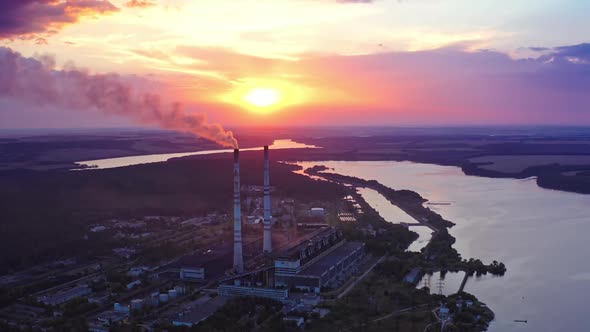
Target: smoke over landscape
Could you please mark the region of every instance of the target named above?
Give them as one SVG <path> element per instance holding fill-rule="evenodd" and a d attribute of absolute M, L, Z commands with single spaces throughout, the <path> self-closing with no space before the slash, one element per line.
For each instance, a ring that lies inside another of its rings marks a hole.
<path fill-rule="evenodd" d="M 219 124 L 208 122 L 207 117 L 204 113 L 194 113 L 186 110 L 181 103 L 177 102 L 166 104 L 162 101 L 160 95 L 153 93 L 140 91 L 122 77 L 116 74 L 92 74 L 71 66 L 61 70 L 55 69 L 55 60 L 50 56 L 45 55 L 34 58 L 28 58 L 8 48 L 0 47 L 0 96 L 13 98 L 36 104 L 60 106 L 76 110 L 96 109 L 106 114 L 124 115 L 144 124 L 153 124 L 166 129 L 182 131 L 213 141 L 225 147 L 238 148 L 238 142 L 231 131 L 227 131 Z"/>

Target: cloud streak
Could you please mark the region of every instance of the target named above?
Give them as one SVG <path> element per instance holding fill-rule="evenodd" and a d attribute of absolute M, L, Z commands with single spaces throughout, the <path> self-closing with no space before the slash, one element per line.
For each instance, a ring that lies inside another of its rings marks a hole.
<path fill-rule="evenodd" d="M 240 84 L 267 84 L 280 86 L 281 81 L 288 86 L 300 87 L 309 93 L 298 103 L 286 106 L 283 111 L 265 115 L 264 120 L 268 123 L 302 124 L 311 117 L 319 124 L 389 123 L 394 124 L 480 124 L 484 123 L 505 124 L 590 124 L 590 64 L 588 60 L 588 43 L 544 49 L 537 58 L 516 59 L 504 53 L 491 50 L 472 51 L 470 45 L 454 45 L 438 49 L 413 52 L 388 52 L 354 55 L 332 55 L 302 54 L 298 60 L 271 59 L 236 53 L 230 49 L 183 46 L 153 53 L 137 51 L 147 57 L 165 63 L 179 73 L 194 71 L 197 78 L 201 70 L 228 83 L 210 87 L 209 93 L 215 95 L 225 89 L 240 89 Z M 217 115 L 221 118 L 244 124 L 252 115 L 247 112 L 227 112 L 218 110 Z M 173 62 L 172 54 L 192 59 L 192 63 Z"/>
<path fill-rule="evenodd" d="M 544 55 L 536 59 L 514 59 L 503 53 L 492 51 L 480 51 L 470 52 L 454 47 L 418 52 L 397 52 L 345 57 L 337 56 L 308 60 L 308 70 L 347 91 L 370 95 L 374 101 L 369 107 L 377 109 L 375 118 L 381 116 L 396 121 L 416 123 L 491 123 L 590 123 L 590 64 L 578 59 L 587 59 L 587 46 L 577 46 L 555 48 L 554 54 Z M 563 60 L 547 62 L 547 56 Z"/>
<path fill-rule="evenodd" d="M 127 7 L 132 8 L 146 8 L 153 7 L 158 5 L 157 2 L 148 0 L 131 0 L 125 3 L 126 8 Z"/>

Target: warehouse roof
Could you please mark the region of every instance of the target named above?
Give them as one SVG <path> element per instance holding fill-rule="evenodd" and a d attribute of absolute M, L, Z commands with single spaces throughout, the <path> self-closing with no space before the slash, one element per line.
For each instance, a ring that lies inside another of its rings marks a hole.
<path fill-rule="evenodd" d="M 320 277 L 333 266 L 335 265 L 347 257 L 353 252 L 363 247 L 365 243 L 359 242 L 345 242 L 321 258 L 304 269 L 298 274 L 303 275 L 316 276 Z"/>

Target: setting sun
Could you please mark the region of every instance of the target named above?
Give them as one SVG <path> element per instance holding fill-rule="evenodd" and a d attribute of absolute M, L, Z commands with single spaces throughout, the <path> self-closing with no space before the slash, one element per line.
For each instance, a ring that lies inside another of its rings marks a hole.
<path fill-rule="evenodd" d="M 280 91 L 275 89 L 269 88 L 264 88 L 258 87 L 260 88 L 255 88 L 249 91 L 243 98 L 250 104 L 258 107 L 262 107 L 262 108 L 271 106 L 277 104 L 281 99 L 281 95 Z"/>
<path fill-rule="evenodd" d="M 300 105 L 306 102 L 309 102 L 312 95 L 308 87 L 285 80 L 281 80 L 265 78 L 244 78 L 236 81 L 233 87 L 216 96 L 217 100 L 230 105 L 234 105 L 248 112 L 260 115 L 267 115 L 279 112 L 287 111 L 295 105 Z"/>

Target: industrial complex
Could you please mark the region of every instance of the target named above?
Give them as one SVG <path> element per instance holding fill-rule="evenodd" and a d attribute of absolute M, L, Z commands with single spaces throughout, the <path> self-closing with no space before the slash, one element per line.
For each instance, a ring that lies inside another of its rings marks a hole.
<path fill-rule="evenodd" d="M 348 242 L 343 237 L 342 232 L 332 227 L 324 226 L 309 233 L 295 241 L 273 251 L 271 243 L 271 228 L 270 181 L 269 153 L 268 146 L 264 146 L 264 223 L 263 246 L 262 252 L 266 258 L 265 262 L 252 271 L 245 271 L 243 259 L 240 188 L 239 150 L 234 150 L 234 259 L 233 266 L 235 275 L 219 281 L 219 294 L 223 296 L 255 296 L 272 298 L 284 302 L 289 302 L 289 290 L 295 290 L 319 293 L 323 289 L 329 289 L 337 287 L 347 280 L 351 274 L 356 272 L 359 264 L 364 256 L 364 242 Z M 312 208 L 310 212 L 314 216 L 323 216 L 324 212 L 323 208 Z M 202 275 L 201 271 L 195 271 L 193 275 Z"/>
<path fill-rule="evenodd" d="M 242 185 L 240 177 L 240 150 L 233 150 L 233 216 L 211 210 L 206 216 L 193 216 L 189 218 L 161 216 L 146 216 L 140 219 L 113 219 L 89 226 L 89 236 L 110 236 L 127 245 L 112 249 L 112 256 L 80 265 L 75 259 L 56 262 L 46 268 L 46 277 L 52 276 L 57 265 L 72 275 L 66 282 L 39 292 L 26 301 L 0 310 L 0 321 L 14 326 L 24 319 L 36 326 L 51 319 L 58 320 L 77 312 L 79 305 L 91 331 L 108 331 L 116 324 L 124 324 L 141 320 L 152 326 L 172 325 L 193 326 L 207 318 L 232 297 L 261 297 L 278 301 L 291 310 L 312 312 L 320 301 L 321 293 L 339 290 L 367 261 L 364 242 L 346 241 L 341 230 L 330 225 L 327 218 L 330 213 L 321 202 L 303 204 L 288 196 L 281 195 L 271 198 L 278 189 L 271 187 L 269 147 L 263 146 L 264 172 L 261 177 L 262 185 L 254 184 Z M 172 243 L 178 248 L 177 252 L 166 255 L 151 251 L 156 260 L 145 256 L 146 248 L 165 248 Z M 0 280 L 8 284 L 24 280 L 16 276 Z"/>
<path fill-rule="evenodd" d="M 233 184 L 233 262 L 230 268 L 218 282 L 218 291 L 221 296 L 229 297 L 236 296 L 254 296 L 271 298 L 283 302 L 294 302 L 289 297 L 289 291 L 295 290 L 319 294 L 323 290 L 336 288 L 344 283 L 350 276 L 358 271 L 359 264 L 365 256 L 364 243 L 346 241 L 341 231 L 324 223 L 314 223 L 312 229 L 284 245 L 277 248 L 272 247 L 272 225 L 269 148 L 264 146 L 264 185 L 263 189 L 264 217 L 262 248 L 250 245 L 246 250 L 253 262 L 244 261 L 245 251 L 242 233 L 242 202 L 241 195 L 239 149 L 234 149 Z M 211 277 L 220 275 L 219 266 L 226 266 L 221 258 L 207 259 L 207 255 L 186 256 L 175 264 L 181 280 L 199 282 L 211 279 Z M 323 208 L 311 208 L 310 215 L 314 217 L 323 217 L 325 212 Z M 249 270 L 247 266 L 254 267 Z M 215 269 L 214 274 L 210 269 Z"/>

